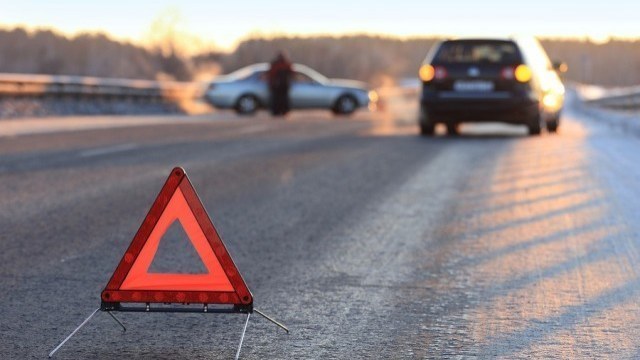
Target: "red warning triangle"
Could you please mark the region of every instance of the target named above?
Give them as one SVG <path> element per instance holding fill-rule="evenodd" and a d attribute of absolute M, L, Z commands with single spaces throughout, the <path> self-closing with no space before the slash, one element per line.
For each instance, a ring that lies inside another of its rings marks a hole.
<path fill-rule="evenodd" d="M 253 299 L 251 294 L 205 210 L 183 168 L 174 168 L 168 178 L 102 294 L 102 301 L 109 303 L 131 302 L 136 303 L 180 303 L 231 304 L 251 307 Z M 154 273 L 149 271 L 162 237 L 175 221 L 180 223 L 208 272 L 202 274 Z"/>

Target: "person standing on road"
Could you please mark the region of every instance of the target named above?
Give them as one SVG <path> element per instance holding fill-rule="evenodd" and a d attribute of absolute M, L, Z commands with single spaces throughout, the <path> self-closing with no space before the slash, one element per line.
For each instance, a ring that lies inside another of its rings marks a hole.
<path fill-rule="evenodd" d="M 268 80 L 271 102 L 271 113 L 275 116 L 282 116 L 287 114 L 290 110 L 289 97 L 289 91 L 293 72 L 292 69 L 292 65 L 284 51 L 279 51 L 277 55 L 271 63 L 268 73 Z"/>

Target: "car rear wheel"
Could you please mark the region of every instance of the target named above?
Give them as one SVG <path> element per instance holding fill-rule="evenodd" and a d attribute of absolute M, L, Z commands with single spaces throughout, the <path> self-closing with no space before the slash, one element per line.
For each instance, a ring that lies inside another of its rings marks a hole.
<path fill-rule="evenodd" d="M 343 95 L 338 98 L 334 106 L 333 110 L 334 114 L 349 115 L 356 111 L 358 105 L 356 100 L 353 96 L 347 95 Z"/>
<path fill-rule="evenodd" d="M 548 132 L 552 133 L 556 133 L 559 125 L 559 117 L 554 117 L 552 120 L 546 123 L 546 127 Z"/>
<path fill-rule="evenodd" d="M 432 123 L 431 125 L 420 124 L 420 134 L 423 136 L 430 136 L 434 135 L 435 131 L 435 127 Z"/>
<path fill-rule="evenodd" d="M 447 123 L 446 126 L 447 130 L 447 134 L 450 136 L 455 136 L 459 135 L 459 124 L 455 123 Z"/>
<path fill-rule="evenodd" d="M 255 113 L 259 107 L 259 103 L 256 97 L 252 95 L 242 95 L 236 103 L 235 109 L 238 114 L 245 115 L 251 115 Z"/>
<path fill-rule="evenodd" d="M 533 136 L 540 135 L 541 131 L 541 122 L 540 114 L 535 114 L 530 121 L 528 125 L 528 131 L 529 135 Z"/>
<path fill-rule="evenodd" d="M 435 123 L 432 122 L 429 118 L 428 114 L 425 109 L 421 108 L 420 111 L 419 116 L 419 120 L 420 134 L 423 136 L 430 136 L 434 134 L 435 130 Z"/>

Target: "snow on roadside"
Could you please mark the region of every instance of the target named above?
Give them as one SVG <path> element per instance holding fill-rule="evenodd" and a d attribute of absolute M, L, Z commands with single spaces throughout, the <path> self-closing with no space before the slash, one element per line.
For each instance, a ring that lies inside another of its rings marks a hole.
<path fill-rule="evenodd" d="M 594 120 L 603 123 L 627 133 L 632 133 L 640 136 L 640 111 L 633 112 L 607 109 L 586 103 L 584 100 L 602 96 L 605 89 L 594 86 L 589 86 L 581 85 L 577 87 L 575 85 L 567 86 L 567 103 L 565 107 L 568 110 L 587 115 Z"/>

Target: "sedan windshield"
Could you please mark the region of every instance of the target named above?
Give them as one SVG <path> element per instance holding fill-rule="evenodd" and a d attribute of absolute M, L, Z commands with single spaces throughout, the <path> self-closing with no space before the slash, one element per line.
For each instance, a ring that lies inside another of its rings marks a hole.
<path fill-rule="evenodd" d="M 328 78 L 314 70 L 306 66 L 298 64 L 294 64 L 294 70 L 299 72 L 307 76 L 314 81 L 321 84 L 325 84 L 328 82 Z"/>
<path fill-rule="evenodd" d="M 229 74 L 223 76 L 226 80 L 233 81 L 244 80 L 260 72 L 264 72 L 264 68 L 254 65 L 248 66 L 235 71 Z"/>

